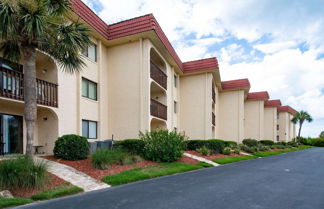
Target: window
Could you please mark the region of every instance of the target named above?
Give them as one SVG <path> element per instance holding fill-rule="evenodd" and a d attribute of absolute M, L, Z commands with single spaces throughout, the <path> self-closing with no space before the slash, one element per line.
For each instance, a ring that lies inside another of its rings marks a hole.
<path fill-rule="evenodd" d="M 277 119 L 279 119 L 279 113 L 277 113 Z"/>
<path fill-rule="evenodd" d="M 277 143 L 279 140 L 279 135 L 277 135 Z"/>
<path fill-rule="evenodd" d="M 277 125 L 277 130 L 279 130 L 279 125 Z"/>
<path fill-rule="evenodd" d="M 97 84 L 91 81 L 84 78 L 82 78 L 82 96 L 88 98 L 95 100 L 97 100 Z"/>
<path fill-rule="evenodd" d="M 89 139 L 96 139 L 97 137 L 97 122 L 93 121 L 86 120 L 82 120 L 82 136 L 87 137 Z"/>
<path fill-rule="evenodd" d="M 97 47 L 94 43 L 93 45 L 89 46 L 87 49 L 82 52 L 83 55 L 96 62 L 97 60 Z"/>
<path fill-rule="evenodd" d="M 177 113 L 178 109 L 177 111 L 177 103 L 178 102 L 174 101 L 174 113 Z"/>
<path fill-rule="evenodd" d="M 178 85 L 177 76 L 178 75 L 174 75 L 174 86 L 176 89 Z"/>

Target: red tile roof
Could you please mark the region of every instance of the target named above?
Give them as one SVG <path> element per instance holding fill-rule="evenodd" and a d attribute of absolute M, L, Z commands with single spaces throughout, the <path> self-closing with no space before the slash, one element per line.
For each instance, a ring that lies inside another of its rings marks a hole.
<path fill-rule="evenodd" d="M 265 101 L 264 106 L 267 107 L 277 107 L 281 106 L 281 101 L 279 100 L 267 100 L 269 101 Z"/>
<path fill-rule="evenodd" d="M 183 64 L 173 47 L 155 18 L 152 14 L 150 14 L 109 25 L 108 25 L 103 21 L 87 6 L 80 0 L 70 0 L 72 4 L 73 10 L 78 16 L 86 22 L 108 40 L 111 40 L 140 33 L 148 31 L 154 31 L 175 61 L 180 69 L 184 72 L 187 70 L 183 67 Z M 192 61 L 197 64 L 201 64 L 203 66 L 197 66 L 189 65 L 188 72 L 192 71 L 196 72 L 214 69 L 218 68 L 217 60 L 215 57 L 210 59 L 214 61 Z M 192 63 L 188 62 L 187 64 Z"/>
<path fill-rule="evenodd" d="M 238 79 L 240 80 L 235 80 L 225 81 L 221 82 L 222 91 L 223 90 L 235 90 L 246 89 L 250 89 L 250 83 L 248 79 Z"/>
<path fill-rule="evenodd" d="M 247 98 L 247 100 L 267 100 L 269 99 L 269 95 L 268 92 L 264 91 L 262 92 L 254 92 L 248 93 Z"/>
<path fill-rule="evenodd" d="M 215 58 L 210 58 L 198 60 L 186 62 L 183 63 L 183 69 L 185 73 L 200 72 L 198 71 L 207 70 L 213 70 L 218 69 L 218 63 L 216 58 L 214 57 Z"/>
<path fill-rule="evenodd" d="M 293 115 L 294 115 L 298 112 L 296 110 L 289 106 L 281 106 L 277 108 L 277 111 L 280 112 L 287 112 Z"/>

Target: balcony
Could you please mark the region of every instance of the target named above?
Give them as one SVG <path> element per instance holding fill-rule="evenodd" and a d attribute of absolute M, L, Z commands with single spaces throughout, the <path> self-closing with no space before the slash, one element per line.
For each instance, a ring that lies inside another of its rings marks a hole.
<path fill-rule="evenodd" d="M 156 116 L 155 117 L 163 119 L 163 120 L 167 120 L 167 106 L 166 106 L 159 102 L 153 99 L 151 99 L 150 111 L 152 116 Z"/>
<path fill-rule="evenodd" d="M 212 113 L 212 125 L 216 126 L 215 125 L 215 115 L 216 114 Z"/>
<path fill-rule="evenodd" d="M 214 88 L 212 88 L 212 99 L 215 104 L 215 96 L 216 96 Z"/>
<path fill-rule="evenodd" d="M 159 84 L 165 89 L 167 89 L 167 75 L 155 64 L 151 61 L 150 64 L 150 77 Z"/>
<path fill-rule="evenodd" d="M 0 68 L 0 97 L 3 97 L 20 101 L 24 101 L 24 77 L 23 73 L 17 71 L 11 70 L 1 67 Z M 54 107 L 58 107 L 58 96 L 57 85 L 43 80 L 37 79 L 36 84 L 36 88 L 37 104 L 44 105 Z"/>

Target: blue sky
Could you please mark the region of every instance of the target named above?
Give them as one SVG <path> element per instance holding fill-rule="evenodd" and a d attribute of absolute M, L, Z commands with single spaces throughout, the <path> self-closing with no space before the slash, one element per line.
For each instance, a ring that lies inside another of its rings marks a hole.
<path fill-rule="evenodd" d="M 324 128 L 324 4 L 323 0 L 243 0 L 232 1 L 222 0 L 166 0 L 162 1 L 152 0 L 84 0 L 106 23 L 112 23 L 142 15 L 152 13 L 156 18 L 182 60 L 186 61 L 216 56 L 219 61 L 222 80 L 228 80 L 242 78 L 249 78 L 252 85 L 252 91 L 260 91 L 267 90 L 273 99 L 281 99 L 283 104 L 290 105 L 298 110 L 307 110 L 313 117 L 315 122 L 305 125 L 302 135 L 307 136 L 317 136 Z"/>

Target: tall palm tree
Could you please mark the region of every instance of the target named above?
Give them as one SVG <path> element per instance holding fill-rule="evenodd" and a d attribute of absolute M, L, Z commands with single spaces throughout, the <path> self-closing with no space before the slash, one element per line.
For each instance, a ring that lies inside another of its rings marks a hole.
<path fill-rule="evenodd" d="M 22 60 L 24 75 L 24 97 L 25 101 L 24 112 L 24 119 L 26 123 L 26 133 L 27 137 L 26 154 L 33 155 L 33 146 L 35 122 L 37 117 L 36 82 L 36 51 L 40 51 L 46 53 L 58 63 L 63 70 L 72 73 L 80 70 L 84 65 L 79 52 L 87 48 L 91 43 L 88 33 L 88 28 L 79 23 L 71 23 L 68 18 L 72 10 L 69 0 L 0 0 L 0 34 L 1 42 L 0 50 L 5 58 L 11 61 L 18 62 Z"/>
<path fill-rule="evenodd" d="M 305 111 L 299 111 L 301 112 L 297 112 L 294 116 L 291 121 L 295 124 L 299 123 L 299 128 L 298 135 L 297 139 L 299 143 L 300 139 L 300 138 L 302 126 L 305 121 L 312 122 L 313 120 L 313 119 L 310 114 L 309 114 Z"/>

